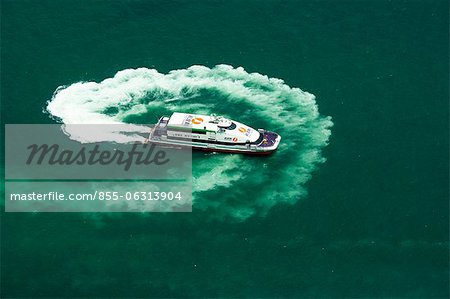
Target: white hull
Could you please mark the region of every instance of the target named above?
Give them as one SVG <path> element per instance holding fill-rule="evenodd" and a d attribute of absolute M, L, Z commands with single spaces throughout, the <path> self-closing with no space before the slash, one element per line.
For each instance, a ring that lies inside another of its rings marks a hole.
<path fill-rule="evenodd" d="M 232 144 L 228 145 L 198 142 L 191 142 L 185 141 L 154 138 L 149 139 L 149 141 L 157 144 L 164 145 L 172 147 L 192 147 L 193 149 L 200 150 L 210 151 L 229 152 L 247 154 L 270 154 L 276 150 L 281 139 L 279 135 L 274 146 L 262 148 L 254 145 L 247 146 L 245 145 L 236 145 Z"/>

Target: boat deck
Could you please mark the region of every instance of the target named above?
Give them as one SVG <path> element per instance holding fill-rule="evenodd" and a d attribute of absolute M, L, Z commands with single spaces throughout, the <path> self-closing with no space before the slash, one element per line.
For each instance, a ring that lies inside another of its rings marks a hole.
<path fill-rule="evenodd" d="M 278 134 L 271 132 L 265 131 L 263 135 L 263 139 L 261 143 L 257 146 L 262 147 L 270 147 L 274 145 L 278 136 Z"/>
<path fill-rule="evenodd" d="M 153 129 L 152 137 L 153 136 L 160 137 L 167 134 L 167 131 L 168 119 L 164 119 L 162 116 L 158 122 Z"/>

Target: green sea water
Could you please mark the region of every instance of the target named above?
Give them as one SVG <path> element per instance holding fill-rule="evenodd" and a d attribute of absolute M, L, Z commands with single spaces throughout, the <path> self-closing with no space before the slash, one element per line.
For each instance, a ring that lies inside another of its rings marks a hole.
<path fill-rule="evenodd" d="M 1 213 L 1 297 L 228 297 L 363 298 L 395 297 L 442 298 L 449 297 L 449 199 L 448 192 L 449 4 L 445 1 L 143 1 L 47 1 L 1 0 L 1 81 L 2 123 L 82 123 L 103 122 L 148 123 L 169 112 L 218 113 L 254 126 L 279 132 L 283 138 L 278 152 L 263 159 L 234 155 L 193 153 L 194 200 L 193 213 L 146 214 L 126 213 Z"/>

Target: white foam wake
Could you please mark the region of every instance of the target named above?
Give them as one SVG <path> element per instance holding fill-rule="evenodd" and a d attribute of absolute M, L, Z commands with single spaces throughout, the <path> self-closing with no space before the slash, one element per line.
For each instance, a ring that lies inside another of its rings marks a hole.
<path fill-rule="evenodd" d="M 146 130 L 146 126 L 141 125 L 155 122 L 159 116 L 177 111 L 202 114 L 217 113 L 255 127 L 262 127 L 279 133 L 283 138 L 278 151 L 272 157 L 259 159 L 241 156 L 219 155 L 195 156 L 193 173 L 194 177 L 194 206 L 204 210 L 215 210 L 210 214 L 220 217 L 230 217 L 244 219 L 252 215 L 263 215 L 277 202 L 294 203 L 307 194 L 303 184 L 309 180 L 314 169 L 325 160 L 321 154 L 321 149 L 326 146 L 330 136 L 332 123 L 330 117 L 324 117 L 319 114 L 314 95 L 286 85 L 282 80 L 255 73 L 248 73 L 241 67 L 237 68 L 227 65 L 219 65 L 213 68 L 195 66 L 162 74 L 155 70 L 146 68 L 128 69 L 119 72 L 112 78 L 106 79 L 99 83 L 93 82 L 81 82 L 57 88 L 46 109 L 51 115 L 66 124 L 139 124 L 133 130 Z M 129 141 L 130 135 L 125 140 L 121 132 L 111 132 L 108 138 L 117 142 Z M 79 134 L 75 138 L 86 141 L 87 137 Z M 136 134 L 133 138 L 140 138 Z"/>

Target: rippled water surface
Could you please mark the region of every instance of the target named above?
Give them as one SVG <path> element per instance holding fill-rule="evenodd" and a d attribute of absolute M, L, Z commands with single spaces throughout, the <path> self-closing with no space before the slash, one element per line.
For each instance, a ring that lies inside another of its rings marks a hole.
<path fill-rule="evenodd" d="M 283 137 L 279 150 L 269 157 L 249 157 L 240 155 L 193 153 L 194 204 L 192 213 L 149 214 L 39 213 L 1 213 L 1 297 L 273 297 L 317 298 L 448 297 L 448 220 L 448 1 L 225 1 L 54 1 L 2 0 L 1 5 L 1 94 L 3 123 L 113 123 L 148 124 L 173 111 L 223 115 L 254 127 L 275 131 Z"/>

